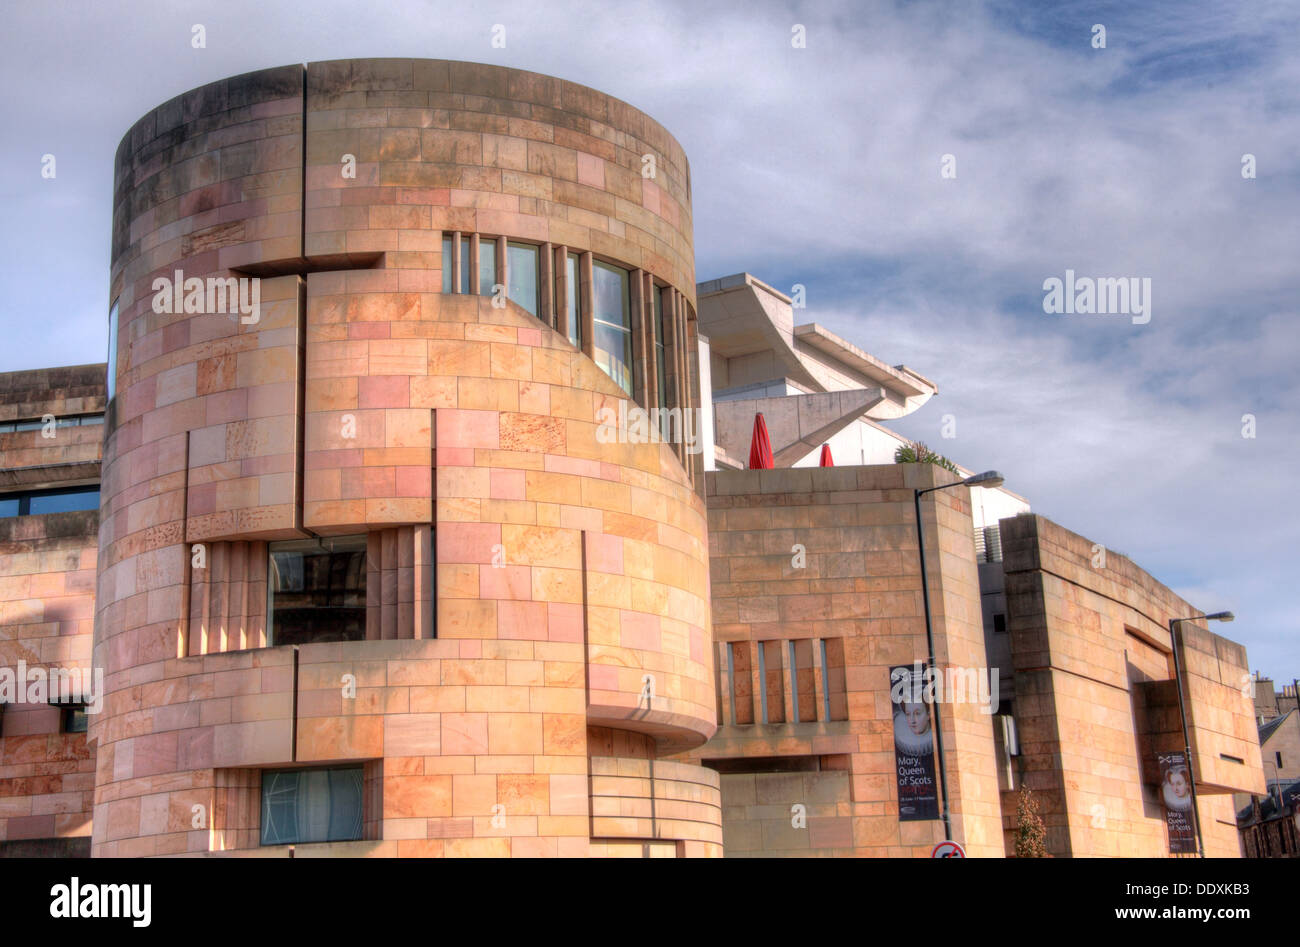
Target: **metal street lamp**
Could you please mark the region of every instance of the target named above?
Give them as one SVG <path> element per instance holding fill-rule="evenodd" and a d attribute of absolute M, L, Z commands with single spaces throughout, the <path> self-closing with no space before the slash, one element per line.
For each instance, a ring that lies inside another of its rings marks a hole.
<path fill-rule="evenodd" d="M 927 647 L 929 655 L 928 666 L 934 674 L 935 662 L 935 653 L 930 606 L 921 511 L 921 498 L 924 494 L 957 486 L 996 488 L 1005 481 L 998 471 L 990 470 L 967 478 L 961 482 L 914 490 L 914 504 L 916 521 Z M 946 839 L 952 839 L 949 809 L 949 800 L 946 782 L 946 766 L 943 752 L 939 700 L 933 703 L 935 743 L 941 795 L 943 800 L 942 819 Z"/>
<path fill-rule="evenodd" d="M 1194 828 L 1196 834 L 1199 858 L 1205 858 L 1204 842 L 1200 824 L 1193 759 L 1190 750 L 1190 741 L 1184 692 L 1181 677 L 1181 667 L 1176 629 L 1178 623 L 1186 621 L 1213 621 L 1232 622 L 1236 616 L 1230 611 L 1222 611 L 1198 617 L 1194 616 L 1182 618 L 1170 619 L 1168 624 L 1171 637 L 1171 646 L 1173 651 L 1178 699 L 1185 749 L 1185 757 L 1191 791 Z"/>

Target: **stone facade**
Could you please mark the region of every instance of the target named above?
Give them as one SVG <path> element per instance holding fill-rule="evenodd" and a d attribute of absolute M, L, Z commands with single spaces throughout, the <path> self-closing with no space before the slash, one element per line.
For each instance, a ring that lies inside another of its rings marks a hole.
<path fill-rule="evenodd" d="M 90 667 L 99 516 L 96 510 L 0 518 L 0 668 L 81 669 Z M 0 841 L 8 852 L 46 854 L 83 852 L 91 831 L 94 759 L 85 732 L 67 732 L 62 708 L 50 704 L 20 702 L 0 706 Z M 99 482 L 103 425 L 62 426 L 61 421 L 100 414 L 105 408 L 103 364 L 0 375 L 0 422 L 40 421 L 40 427 L 0 432 L 0 497 Z M 53 425 L 40 420 L 53 416 Z"/>
<path fill-rule="evenodd" d="M 1025 514 L 1000 522 L 1020 754 L 1014 768 L 1039 797 L 1049 850 L 1059 856 L 1165 856 L 1169 850 L 1154 752 L 1183 750 L 1168 620 L 1202 614 L 1120 554 L 1109 551 L 1099 558 L 1100 546 L 1041 517 Z M 1239 852 L 1231 792 L 1260 792 L 1262 776 L 1244 648 L 1185 621 L 1178 637 L 1206 855 L 1235 858 Z M 1014 792 L 1004 792 L 1003 809 L 1010 846 L 1015 810 Z"/>
<path fill-rule="evenodd" d="M 91 733 L 97 748 L 96 855 L 147 855 L 254 850 L 258 773 L 291 765 L 358 760 L 366 766 L 368 842 L 347 845 L 388 855 L 610 855 L 667 843 L 675 854 L 721 854 L 716 773 L 660 757 L 703 742 L 715 729 L 704 512 L 695 459 L 660 443 L 603 445 L 596 418 L 628 396 L 593 363 L 591 267 L 603 259 L 628 271 L 640 403 L 656 393 L 645 358 L 652 292 L 665 304 L 671 405 L 690 408 L 694 281 L 687 162 L 672 136 L 640 112 L 590 89 L 516 70 L 436 61 L 357 60 L 269 70 L 216 83 L 174 99 L 141 120 L 124 139 L 117 158 L 112 284 L 120 315 L 116 397 L 106 443 L 96 659 L 106 667 L 108 700 Z M 368 534 L 365 640 L 285 646 L 268 633 L 265 543 L 290 537 Z M 179 270 L 189 277 L 259 277 L 259 315 L 157 312 L 153 283 Z M 543 289 L 537 314 L 479 291 L 477 272 L 491 242 L 503 285 L 507 246 L 519 240 L 536 249 Z M 565 292 L 577 293 L 583 347 L 569 343 Z M 568 253 L 580 256 L 580 286 L 554 279 Z M 444 292 L 444 269 L 459 290 L 465 258 L 476 273 L 468 292 Z M 190 821 L 194 805 L 213 814 L 201 828 Z M 654 158 L 655 176 L 642 177 L 643 156 Z"/>
<path fill-rule="evenodd" d="M 977 553 L 973 503 L 956 475 L 925 463 L 712 471 L 682 443 L 611 432 L 607 419 L 637 407 L 693 413 L 710 389 L 697 321 L 689 171 L 681 146 L 658 123 L 620 101 L 579 85 L 497 66 L 424 60 L 364 60 L 286 66 L 222 80 L 172 99 L 135 123 L 116 153 L 110 298 L 115 323 L 107 390 L 103 365 L 0 375 L 0 504 L 61 486 L 102 485 L 99 510 L 0 515 L 0 664 L 104 670 L 104 709 L 90 716 L 89 734 L 67 732 L 65 709 L 48 704 L 6 706 L 0 719 L 0 854 L 87 852 L 100 856 L 927 856 L 945 832 L 939 820 L 900 822 L 889 668 L 927 659 L 913 491 L 944 485 L 921 501 L 937 667 L 1006 676 L 1000 704 L 971 699 L 939 706 L 952 834 L 974 858 L 1010 852 L 1015 790 L 1023 782 L 1042 795 L 1050 845 L 1060 855 L 1164 855 L 1163 822 L 1150 785 L 1153 754 L 1180 740 L 1170 649 L 1178 647 L 1209 854 L 1236 855 L 1230 795 L 1262 787 L 1243 648 L 1187 624 L 1171 642 L 1165 621 L 1199 613 L 1131 563 L 1113 553 L 1099 570 L 1084 539 L 1037 517 L 1003 519 L 1001 564 Z M 271 543 L 357 538 L 363 606 L 351 640 L 280 641 Z M 264 787 L 284 771 L 350 764 L 363 813 L 348 841 L 262 845 Z M 832 392 L 802 415 L 795 440 L 812 446 L 844 419 L 867 410 L 835 385 L 876 383 L 883 418 L 933 393 L 933 384 L 906 368 L 892 369 L 818 327 L 791 327 L 789 347 L 855 366 L 851 378 L 813 373 Z M 596 336 L 596 273 L 611 265 L 625 274 L 628 366 L 623 380 Z M 534 298 L 520 288 L 512 253 L 536 260 Z M 104 423 L 54 426 L 52 438 L 32 426 L 47 414 Z M 1019 725 L 1021 753 L 1012 758 L 1002 735 L 1010 717 Z M 744 360 L 745 310 L 733 312 L 738 360 Z M 257 283 L 257 308 L 238 307 L 241 290 Z M 1006 633 L 985 626 L 1005 608 Z"/>
<path fill-rule="evenodd" d="M 929 464 L 884 466 L 724 471 L 708 474 L 713 623 L 719 672 L 719 731 L 710 742 L 688 755 L 721 769 L 725 843 L 729 853 L 924 856 L 944 837 L 941 821 L 899 822 L 888 668 L 927 659 L 913 495 L 914 489 L 956 482 L 957 477 Z M 968 490 L 959 488 L 928 493 L 923 502 L 937 665 L 985 668 L 986 664 Z M 1002 855 L 1001 812 L 995 786 L 992 716 L 968 701 L 941 707 L 953 833 L 972 857 Z M 792 827 L 791 806 L 804 805 L 808 830 Z M 828 655 L 824 666 L 818 657 L 823 641 Z"/>

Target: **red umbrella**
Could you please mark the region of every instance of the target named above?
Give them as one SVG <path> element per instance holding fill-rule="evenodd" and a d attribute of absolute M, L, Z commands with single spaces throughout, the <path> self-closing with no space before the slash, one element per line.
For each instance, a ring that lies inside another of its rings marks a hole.
<path fill-rule="evenodd" d="M 775 465 L 770 441 L 763 414 L 756 413 L 751 445 L 749 464 L 750 469 L 772 469 Z"/>
<path fill-rule="evenodd" d="M 834 465 L 829 444 L 822 444 L 819 466 L 824 467 L 833 467 Z"/>

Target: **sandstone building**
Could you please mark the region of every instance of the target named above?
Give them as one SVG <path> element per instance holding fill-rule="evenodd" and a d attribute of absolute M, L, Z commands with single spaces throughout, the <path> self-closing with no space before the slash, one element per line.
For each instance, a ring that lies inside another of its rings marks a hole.
<path fill-rule="evenodd" d="M 707 856 L 758 854 L 924 856 L 945 836 L 940 820 L 899 820 L 890 668 L 928 659 L 913 496 L 932 486 L 921 502 L 938 667 L 999 672 L 999 698 L 943 705 L 940 732 L 952 835 L 972 857 L 1006 855 L 1021 783 L 1042 794 L 1051 848 L 1058 855 L 1167 854 L 1152 758 L 1171 744 L 1172 649 L 1180 650 L 1207 851 L 1237 854 L 1230 793 L 1263 785 L 1252 707 L 1237 685 L 1245 650 L 1190 623 L 1171 640 L 1166 621 L 1201 614 L 1119 555 L 1098 569 L 1087 562 L 1092 544 L 1035 515 L 1015 493 L 960 487 L 962 476 L 928 464 L 895 464 L 889 421 L 920 408 L 937 390 L 924 375 L 884 363 L 817 325 L 795 326 L 791 299 L 746 274 L 695 284 L 689 163 L 672 134 L 634 108 L 585 86 L 507 68 L 430 60 L 348 60 L 268 69 L 200 87 L 149 112 L 123 138 L 115 165 L 108 364 L 0 375 L 0 665 L 102 671 L 102 691 L 6 705 L 0 731 L 0 845 L 7 851 L 98 855 Z M 758 411 L 771 419 L 777 470 L 743 470 L 748 431 Z M 810 466 L 826 442 L 842 467 Z"/>

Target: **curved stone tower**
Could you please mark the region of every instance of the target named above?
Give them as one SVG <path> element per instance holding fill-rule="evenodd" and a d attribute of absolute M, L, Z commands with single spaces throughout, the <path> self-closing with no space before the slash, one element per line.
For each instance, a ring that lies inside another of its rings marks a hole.
<path fill-rule="evenodd" d="M 612 429 L 637 408 L 699 408 L 689 173 L 682 147 L 650 117 L 595 90 L 537 74 L 479 64 L 418 60 L 349 60 L 270 69 L 213 83 L 172 99 L 138 121 L 116 152 L 110 307 L 112 324 L 94 657 L 105 670 L 107 699 L 90 732 L 98 748 L 93 850 L 99 856 L 209 853 L 436 855 L 721 854 L 718 775 L 710 769 L 662 758 L 702 744 L 716 729 L 702 465 L 685 443 L 662 443 L 638 427 Z"/>

